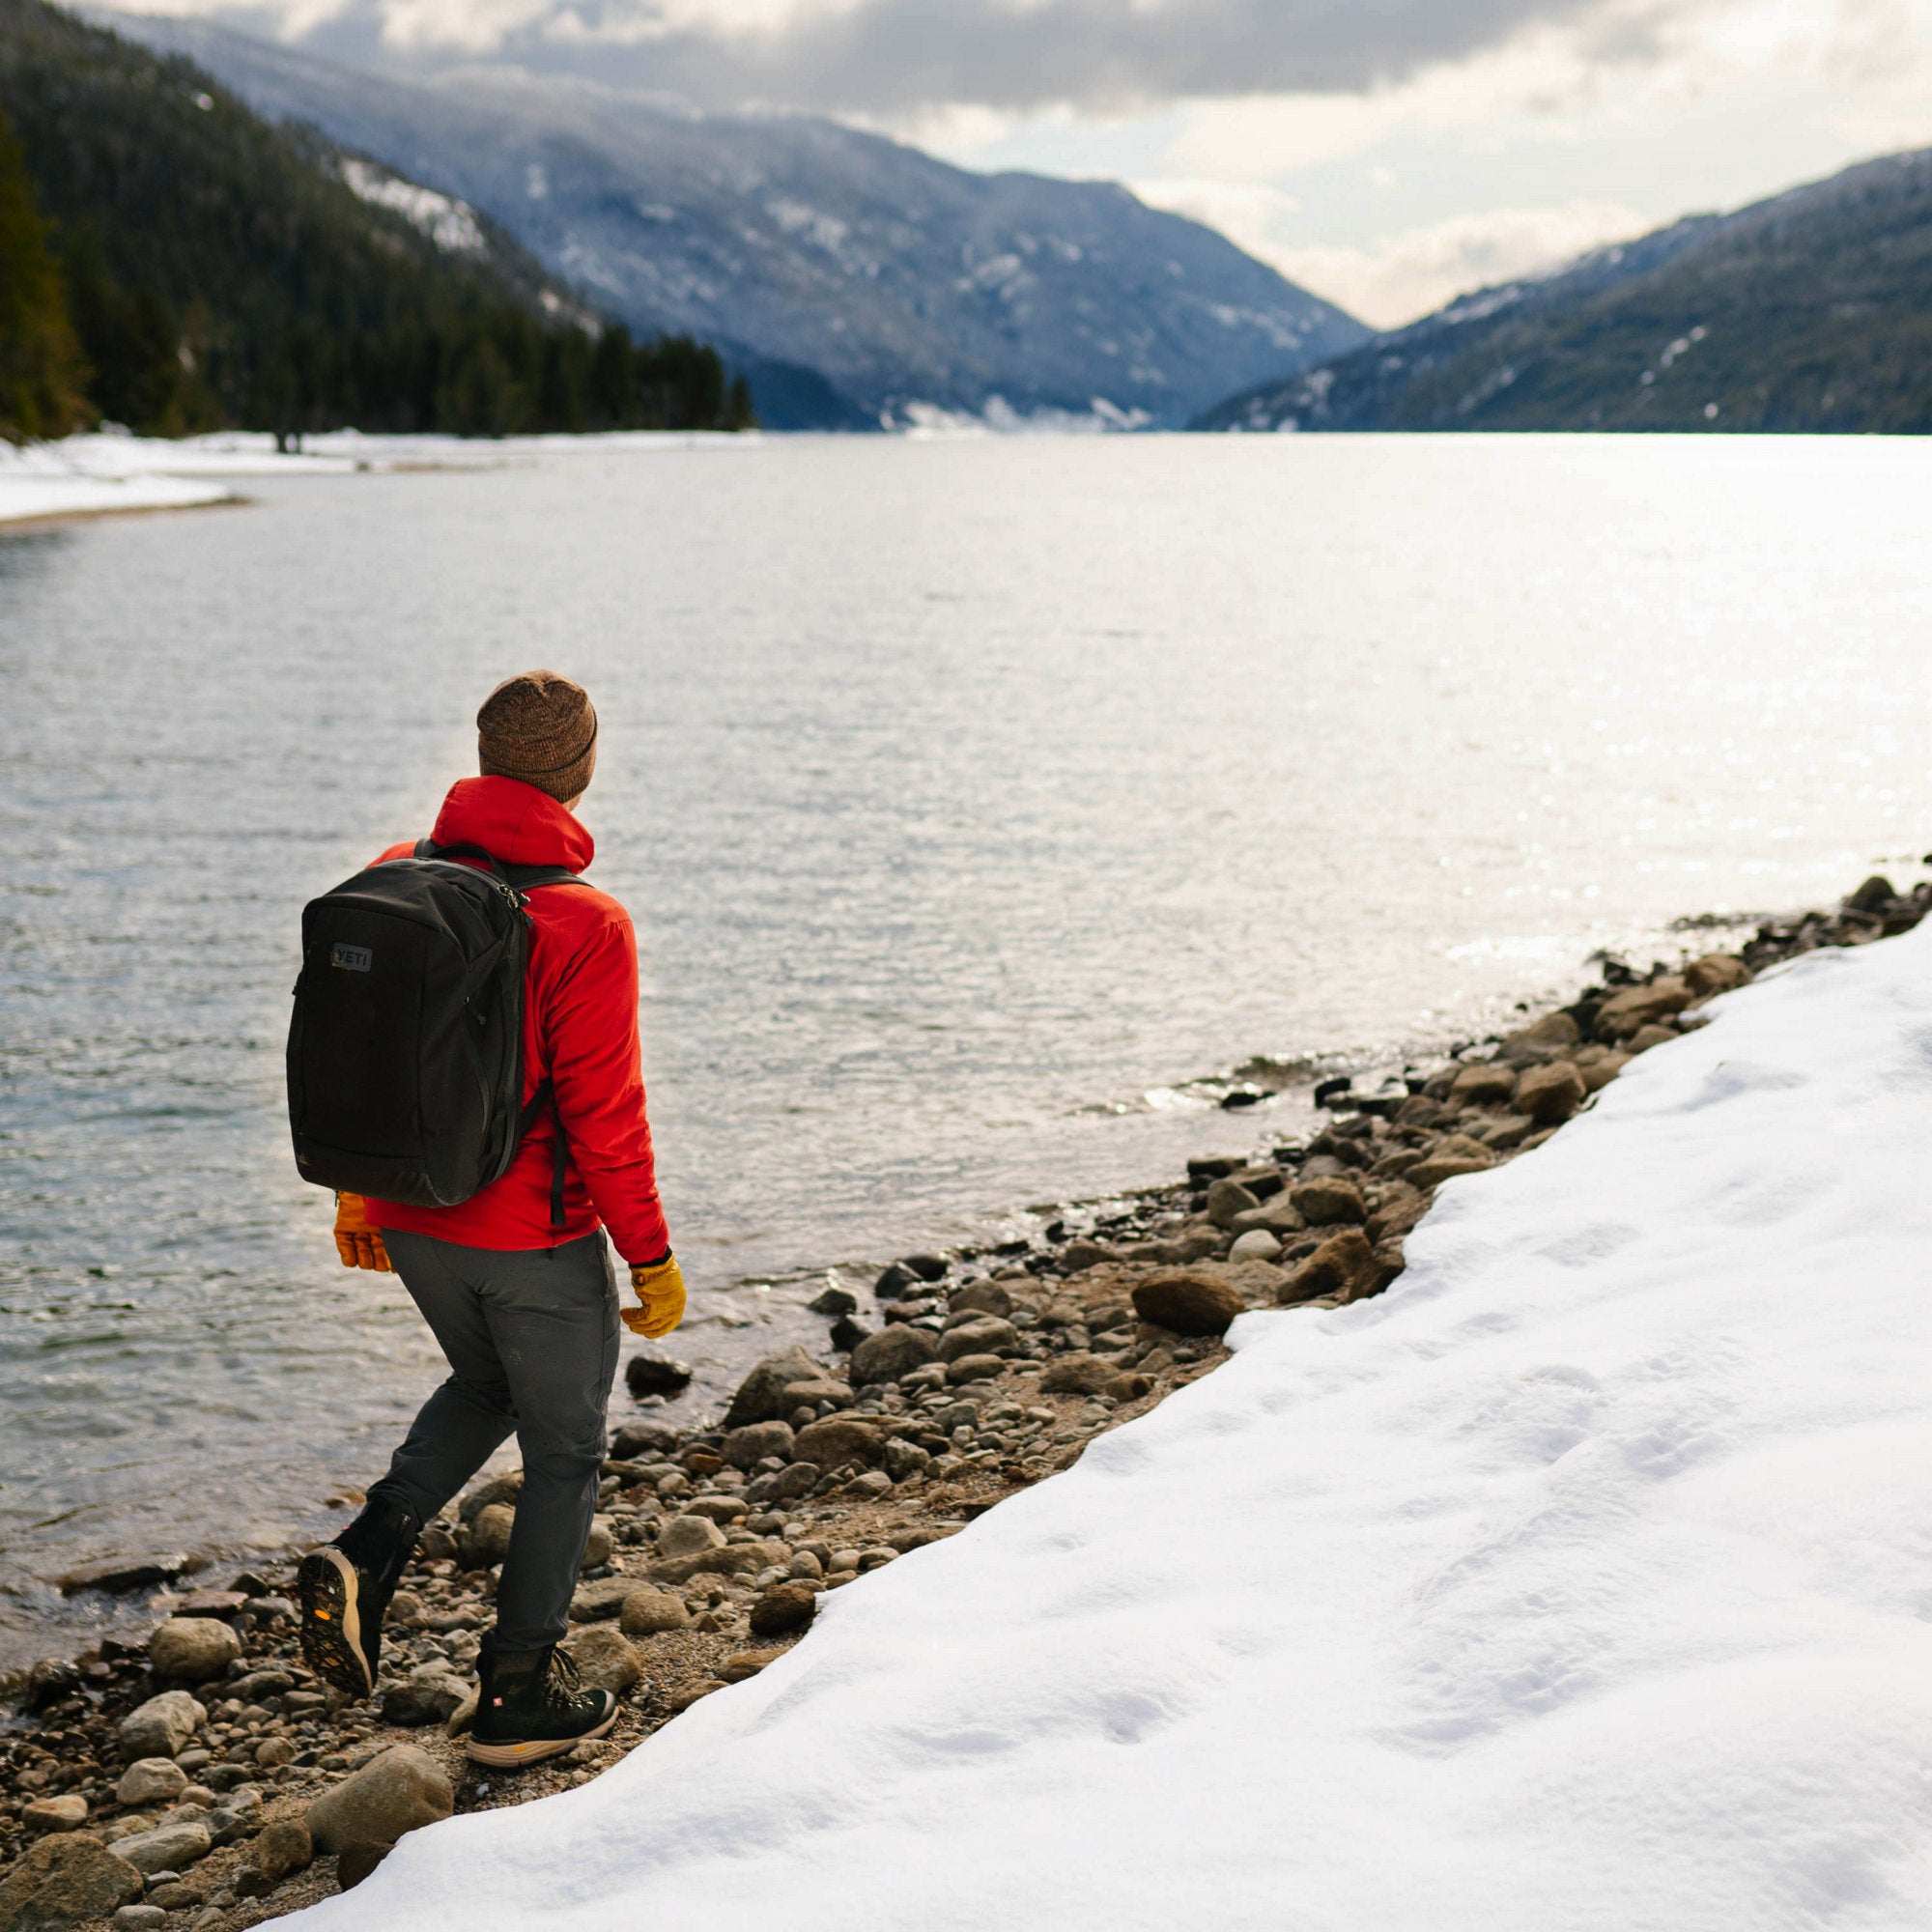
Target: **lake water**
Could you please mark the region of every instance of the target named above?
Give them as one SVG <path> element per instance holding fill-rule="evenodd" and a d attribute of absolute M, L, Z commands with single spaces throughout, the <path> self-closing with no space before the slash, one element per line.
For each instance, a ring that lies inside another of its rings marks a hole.
<path fill-rule="evenodd" d="M 472 767 L 474 707 L 499 676 L 546 664 L 584 680 L 601 709 L 594 878 L 632 907 L 644 958 L 646 1066 L 670 1223 L 696 1293 L 677 1348 L 715 1389 L 778 1337 L 824 1335 L 799 1306 L 836 1267 L 857 1276 L 896 1251 L 1024 1230 L 1029 1207 L 1172 1178 L 1187 1152 L 1240 1146 L 1306 1120 L 1305 1090 L 1244 1116 L 1218 1112 L 1212 1080 L 1255 1056 L 1399 1060 L 1572 983 L 1593 947 L 1662 951 L 1675 916 L 1831 899 L 1882 861 L 1906 884 L 1932 837 L 1931 445 L 1872 440 L 1156 439 L 795 441 L 656 452 L 513 452 L 493 471 L 275 480 L 248 506 L 0 538 L 0 1668 L 75 1640 L 99 1606 L 58 1606 L 47 1579 L 83 1560 L 161 1548 L 243 1551 L 327 1524 L 330 1485 L 369 1479 L 438 1369 L 400 1288 L 334 1265 L 327 1198 L 298 1181 L 288 1152 L 280 1066 L 300 905 L 393 840 L 426 833 L 443 787 Z"/>

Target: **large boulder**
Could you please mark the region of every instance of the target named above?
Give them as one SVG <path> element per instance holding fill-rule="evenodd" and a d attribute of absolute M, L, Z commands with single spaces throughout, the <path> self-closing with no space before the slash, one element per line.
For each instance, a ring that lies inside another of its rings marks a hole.
<path fill-rule="evenodd" d="M 823 1371 L 803 1349 L 796 1346 L 759 1361 L 742 1381 L 724 1416 L 726 1430 L 784 1417 L 790 1411 L 782 1406 L 789 1386 L 821 1378 Z"/>
<path fill-rule="evenodd" d="M 306 1819 L 315 1848 L 322 1853 L 340 1852 L 344 1847 L 392 1844 L 406 1833 L 450 1816 L 455 1799 L 450 1780 L 437 1761 L 414 1746 L 397 1745 L 385 1750 L 317 1798 L 309 1806 Z"/>
<path fill-rule="evenodd" d="M 619 1630 L 629 1637 L 655 1634 L 684 1628 L 690 1623 L 690 1614 L 681 1599 L 668 1591 L 635 1585 L 624 1600 L 619 1614 Z"/>
<path fill-rule="evenodd" d="M 975 1315 L 946 1330 L 938 1341 L 939 1359 L 949 1364 L 968 1355 L 1008 1353 L 1016 1350 L 1019 1345 L 1018 1331 L 1010 1321 L 989 1315 Z"/>
<path fill-rule="evenodd" d="M 905 1323 L 895 1323 L 862 1342 L 853 1352 L 850 1364 L 851 1382 L 856 1388 L 898 1380 L 900 1377 L 938 1358 L 938 1345 L 929 1333 Z"/>
<path fill-rule="evenodd" d="M 726 1436 L 720 1452 L 725 1464 L 750 1472 L 765 1457 L 777 1457 L 787 1463 L 793 1460 L 793 1431 L 785 1420 L 774 1419 L 734 1429 Z M 783 1393 L 788 1396 L 790 1388 L 799 1385 L 791 1383 Z"/>
<path fill-rule="evenodd" d="M 1174 1268 L 1156 1270 L 1135 1285 L 1131 1298 L 1140 1321 L 1186 1336 L 1199 1337 L 1222 1335 L 1245 1305 L 1239 1293 L 1222 1276 L 1203 1269 Z"/>
<path fill-rule="evenodd" d="M 130 1758 L 175 1757 L 208 1719 L 205 1707 L 185 1690 L 170 1690 L 148 1700 L 121 1720 L 117 1734 L 122 1747 Z"/>
<path fill-rule="evenodd" d="M 621 1697 L 642 1675 L 642 1664 L 634 1647 L 621 1633 L 605 1623 L 579 1629 L 564 1639 L 561 1647 L 576 1664 L 585 1686 L 592 1690 L 606 1690 Z"/>
<path fill-rule="evenodd" d="M 141 1871 L 92 1837 L 62 1834 L 40 1839 L 19 1858 L 0 1880 L 0 1932 L 62 1932 L 88 1919 L 105 1918 L 122 1905 L 142 1895 L 144 1885 Z"/>
<path fill-rule="evenodd" d="M 869 1465 L 880 1462 L 885 1444 L 884 1433 L 854 1417 L 836 1415 L 816 1421 L 797 1434 L 797 1457 L 825 1470 L 855 1462 Z"/>
<path fill-rule="evenodd" d="M 1516 1098 L 1517 1109 L 1541 1125 L 1554 1125 L 1570 1119 L 1583 1103 L 1588 1092 L 1579 1070 L 1569 1061 L 1556 1061 L 1524 1072 Z"/>
<path fill-rule="evenodd" d="M 225 1675 L 229 1664 L 242 1655 L 241 1639 L 227 1623 L 213 1618 L 177 1616 L 163 1623 L 151 1637 L 148 1648 L 149 1660 L 156 1676 L 161 1680 L 200 1684 Z"/>

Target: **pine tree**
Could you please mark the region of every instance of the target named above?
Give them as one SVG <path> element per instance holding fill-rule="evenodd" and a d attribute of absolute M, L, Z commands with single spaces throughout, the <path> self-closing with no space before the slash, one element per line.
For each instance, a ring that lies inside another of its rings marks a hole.
<path fill-rule="evenodd" d="M 64 435 L 85 419 L 84 368 L 67 307 L 61 273 L 48 244 L 47 227 L 39 216 L 22 152 L 4 114 L 0 111 L 0 438 L 13 441 Z"/>

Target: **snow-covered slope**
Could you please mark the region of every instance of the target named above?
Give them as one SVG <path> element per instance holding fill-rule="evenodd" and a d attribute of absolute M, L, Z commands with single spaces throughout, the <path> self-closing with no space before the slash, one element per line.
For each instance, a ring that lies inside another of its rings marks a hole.
<path fill-rule="evenodd" d="M 1932 1924 L 1932 927 L 1862 951 L 1817 952 L 1718 1006 L 1710 1028 L 1647 1054 L 1547 1147 L 1495 1173 L 1450 1182 L 1388 1295 L 1339 1311 L 1243 1317 L 1234 1362 L 1092 1448 L 1077 1467 L 830 1599 L 817 1629 L 764 1675 L 703 1701 L 593 1784 L 527 1807 L 458 1819 L 412 1836 L 362 1888 L 307 1915 L 319 1932 L 533 1932 L 533 1928 L 1294 1928 L 1294 1932 L 1909 1932 Z"/>
<path fill-rule="evenodd" d="M 379 79 L 199 21 L 88 11 L 90 18 L 196 60 L 264 114 L 315 123 L 334 139 L 489 213 L 549 267 L 638 330 L 687 332 L 727 348 L 750 369 L 761 418 L 769 425 L 905 413 L 909 404 L 980 412 L 995 396 L 1019 412 L 1112 411 L 1178 424 L 1237 388 L 1293 372 L 1367 340 L 1368 329 L 1197 223 L 1148 208 L 1117 185 L 964 172 L 903 145 L 812 117 L 776 113 L 702 114 L 675 101 L 485 68 L 416 87 Z"/>

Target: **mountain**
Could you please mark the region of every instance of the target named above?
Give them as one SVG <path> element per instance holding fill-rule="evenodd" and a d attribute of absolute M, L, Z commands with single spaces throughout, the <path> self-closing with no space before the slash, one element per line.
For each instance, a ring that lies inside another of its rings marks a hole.
<path fill-rule="evenodd" d="M 120 30 L 192 55 L 265 114 L 320 127 L 329 137 L 487 212 L 544 263 L 641 331 L 688 333 L 724 346 L 750 372 L 762 419 L 781 426 L 900 417 L 916 404 L 980 412 L 996 398 L 1020 413 L 1064 411 L 1179 424 L 1231 390 L 1350 349 L 1370 331 L 1196 223 L 1147 208 L 1119 185 L 965 172 L 887 139 L 798 114 L 704 114 L 674 101 L 494 69 L 468 70 L 418 87 L 374 78 L 195 20 L 115 16 Z"/>
<path fill-rule="evenodd" d="M 60 327 L 78 341 L 64 377 L 43 377 L 40 404 L 0 404 L 12 435 L 43 434 L 103 415 L 148 433 L 170 434 L 234 425 L 290 433 L 353 424 L 373 432 L 437 429 L 490 434 L 525 429 L 725 424 L 745 413 L 715 353 L 684 339 L 641 347 L 582 309 L 521 247 L 475 211 L 302 129 L 270 125 L 188 61 L 156 55 L 37 0 L 0 0 L 0 112 L 18 135 L 13 165 L 0 154 L 0 211 L 10 285 L 32 273 L 31 302 L 0 298 L 0 367 L 60 364 Z"/>
<path fill-rule="evenodd" d="M 1932 432 L 1932 149 L 1878 159 L 1729 214 L 1690 218 L 1626 246 L 1596 251 L 1558 274 L 1489 288 L 1349 354 L 1233 396 L 1196 420 L 1200 429 L 1611 431 Z"/>

